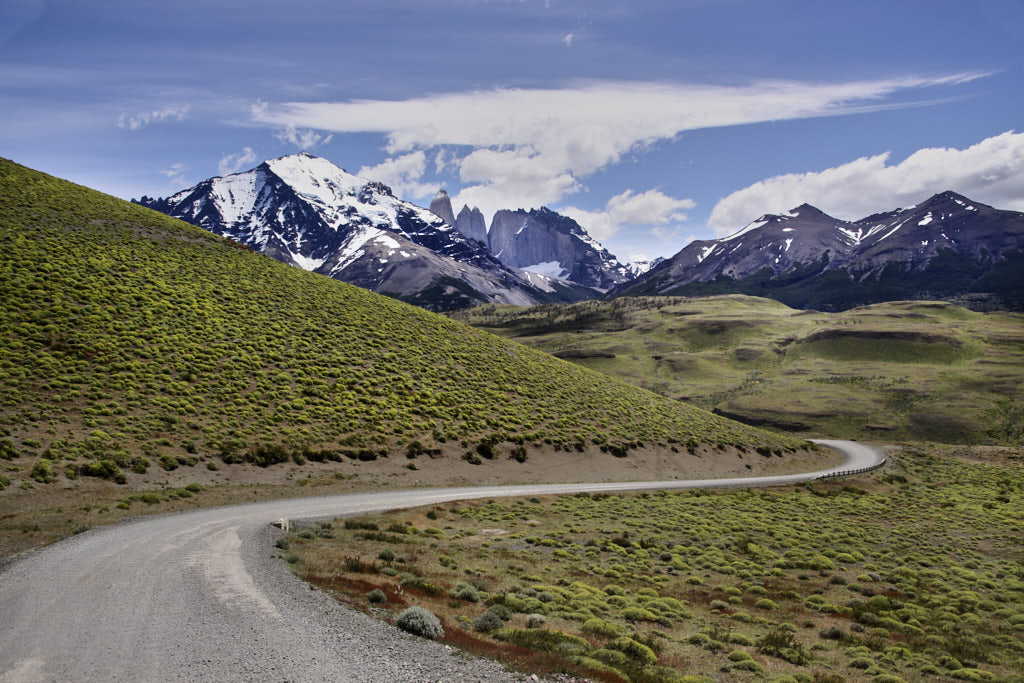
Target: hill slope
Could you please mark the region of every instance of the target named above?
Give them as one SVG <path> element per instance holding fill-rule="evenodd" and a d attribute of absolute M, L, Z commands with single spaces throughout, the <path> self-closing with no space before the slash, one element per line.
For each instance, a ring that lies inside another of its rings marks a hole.
<path fill-rule="evenodd" d="M 0 164 L 0 321 L 0 456 L 40 469 L 35 479 L 90 474 L 118 480 L 156 464 L 194 463 L 198 457 L 269 464 L 290 458 L 371 461 L 388 455 L 436 451 L 433 455 L 509 456 L 515 447 L 576 448 L 603 458 L 597 447 L 621 454 L 641 444 L 671 453 L 675 443 L 781 450 L 803 445 L 680 404 L 408 305 L 280 263 L 181 221 L 2 160 Z"/>
<path fill-rule="evenodd" d="M 895 302 L 862 307 L 839 313 L 801 312 L 767 299 L 734 295 L 701 299 L 668 297 L 622 298 L 610 301 L 526 308 L 487 306 L 452 315 L 459 319 L 665 395 L 748 422 L 811 435 L 1017 445 L 1024 443 L 1024 315 L 1017 313 L 976 313 L 942 302 Z"/>

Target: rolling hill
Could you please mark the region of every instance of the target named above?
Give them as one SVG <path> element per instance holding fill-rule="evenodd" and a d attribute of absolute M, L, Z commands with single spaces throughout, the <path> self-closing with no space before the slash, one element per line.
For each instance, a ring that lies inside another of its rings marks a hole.
<path fill-rule="evenodd" d="M 428 455 L 443 462 L 525 461 L 523 475 L 546 454 L 571 451 L 592 458 L 592 470 L 632 451 L 654 451 L 671 458 L 681 451 L 781 454 L 803 448 L 803 442 L 760 431 L 679 403 L 403 303 L 274 261 L 252 250 L 151 210 L 3 161 L 0 165 L 0 307 L 4 332 L 0 339 L 0 456 L 12 463 L 7 483 L 67 481 L 87 475 L 127 483 L 205 462 L 211 471 L 234 463 L 303 465 L 309 461 L 369 463 Z"/>
<path fill-rule="evenodd" d="M 1024 442 L 1024 394 L 1024 315 L 1017 313 L 977 313 L 943 302 L 893 302 L 855 308 L 841 313 L 799 311 L 772 300 L 739 295 L 693 299 L 674 297 L 621 298 L 609 301 L 526 308 L 487 306 L 453 314 L 458 319 L 662 394 L 750 423 L 806 435 L 828 435 L 862 439 L 935 441 L 947 443 L 1019 445 Z"/>

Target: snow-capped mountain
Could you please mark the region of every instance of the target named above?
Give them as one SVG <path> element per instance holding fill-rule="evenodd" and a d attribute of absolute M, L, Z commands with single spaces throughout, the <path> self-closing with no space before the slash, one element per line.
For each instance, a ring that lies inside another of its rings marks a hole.
<path fill-rule="evenodd" d="M 521 209 L 516 211 L 502 210 L 494 214 L 488 235 L 490 250 L 505 265 L 564 279 L 589 287 L 606 290 L 617 284 L 630 280 L 631 276 L 627 269 L 572 219 L 545 208 L 526 211 Z"/>
<path fill-rule="evenodd" d="M 430 210 L 439 217 L 455 227 L 462 235 L 486 245 L 494 256 L 507 266 L 605 291 L 614 285 L 631 280 L 635 273 L 621 263 L 572 219 L 545 208 L 530 210 L 500 210 L 493 216 L 489 230 L 480 209 L 464 206 L 456 218 L 448 193 L 442 188 L 432 200 Z"/>
<path fill-rule="evenodd" d="M 629 261 L 625 266 L 628 271 L 633 278 L 638 277 L 665 261 L 665 257 L 657 257 L 653 259 L 645 258 L 635 258 Z"/>
<path fill-rule="evenodd" d="M 704 294 L 736 292 L 773 297 L 793 306 L 839 309 L 870 302 L 910 298 L 952 298 L 971 293 L 990 293 L 1012 302 L 1024 283 L 1024 213 L 998 210 L 947 190 L 918 205 L 877 214 L 852 222 L 836 219 L 805 203 L 784 214 L 767 214 L 726 238 L 692 242 L 670 259 L 610 293 L 614 296 L 657 294 Z M 999 282 L 1004 273 L 1015 283 Z"/>
<path fill-rule="evenodd" d="M 521 274 L 503 265 L 481 244 L 467 238 L 430 211 L 398 199 L 385 184 L 353 176 L 326 160 L 304 153 L 269 160 L 248 171 L 207 180 L 165 199 L 142 198 L 139 203 L 247 245 L 280 261 L 437 310 L 445 310 L 478 303 L 497 302 L 525 305 L 562 298 L 577 299 L 584 295 L 564 292 L 569 287 L 555 288 L 557 295 L 536 286 Z"/>

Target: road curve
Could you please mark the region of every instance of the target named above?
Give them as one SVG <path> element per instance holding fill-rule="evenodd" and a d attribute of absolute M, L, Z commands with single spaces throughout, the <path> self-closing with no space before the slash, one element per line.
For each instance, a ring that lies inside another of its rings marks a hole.
<path fill-rule="evenodd" d="M 472 498 L 634 490 L 769 486 L 799 483 L 837 472 L 871 467 L 885 460 L 875 448 L 848 441 L 818 441 L 845 453 L 845 463 L 829 470 L 793 475 L 705 480 L 508 486 L 395 491 L 296 499 L 223 507 L 147 518 L 89 531 L 18 559 L 0 573 L 0 681 L 180 681 L 199 680 L 320 681 L 520 681 L 524 677 L 504 671 L 498 664 L 462 656 L 443 645 L 409 636 L 377 620 L 344 607 L 296 579 L 282 562 L 272 558 L 270 521 L 283 516 L 293 519 L 352 515 Z"/>

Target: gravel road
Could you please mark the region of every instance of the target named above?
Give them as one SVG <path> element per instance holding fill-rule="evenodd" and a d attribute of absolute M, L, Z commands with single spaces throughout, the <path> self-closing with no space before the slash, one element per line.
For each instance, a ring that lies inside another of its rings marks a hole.
<path fill-rule="evenodd" d="M 347 681 L 392 683 L 434 681 L 527 681 L 490 661 L 471 657 L 444 645 L 413 637 L 368 616 L 346 608 L 298 580 L 281 560 L 272 559 L 275 531 L 268 524 L 278 518 L 302 519 L 351 515 L 472 498 L 646 489 L 763 486 L 799 483 L 830 472 L 867 467 L 881 461 L 882 455 L 873 448 L 848 441 L 819 441 L 846 454 L 845 464 L 833 469 L 797 475 L 712 480 L 460 488 L 371 493 L 297 499 L 223 507 L 148 518 L 92 530 L 17 559 L 0 572 L 0 681 Z"/>

